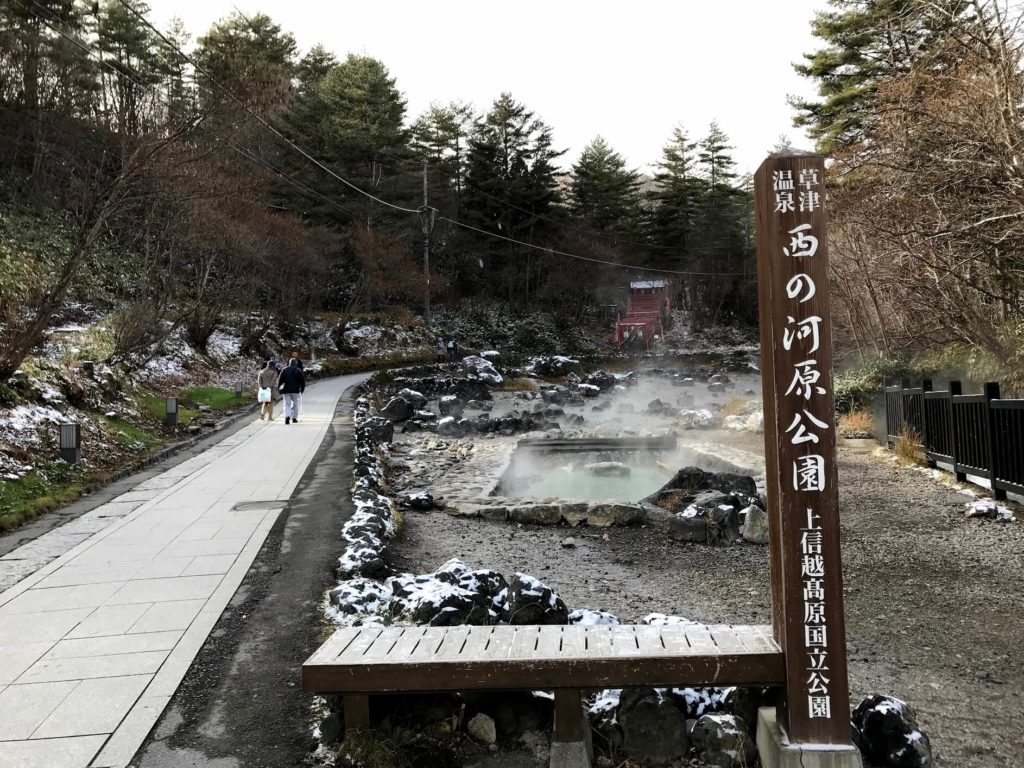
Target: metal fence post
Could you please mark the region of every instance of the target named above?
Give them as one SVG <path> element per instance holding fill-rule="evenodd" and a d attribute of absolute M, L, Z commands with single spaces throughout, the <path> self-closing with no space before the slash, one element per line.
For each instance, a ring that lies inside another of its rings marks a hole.
<path fill-rule="evenodd" d="M 986 401 L 985 408 L 985 413 L 987 421 L 987 438 L 988 466 L 990 481 L 990 485 L 994 498 L 998 500 L 1005 500 L 1007 496 L 1006 491 L 996 487 L 999 463 L 997 452 L 996 418 L 990 402 L 995 399 L 1000 399 L 1000 387 L 998 382 L 987 382 L 984 386 L 984 393 Z"/>
<path fill-rule="evenodd" d="M 959 443 L 961 431 L 959 422 L 956 415 L 957 411 L 954 397 L 962 395 L 962 383 L 959 381 L 950 380 L 949 384 L 950 406 L 950 414 L 952 442 L 952 455 L 954 467 L 954 472 L 956 480 L 960 482 L 967 482 L 967 476 L 965 472 L 960 471 L 957 467 L 959 460 Z"/>
<path fill-rule="evenodd" d="M 929 431 L 927 417 L 927 393 L 933 390 L 933 383 L 930 378 L 926 378 L 921 381 L 922 396 L 921 394 L 921 433 L 922 447 L 925 455 L 926 465 L 930 467 L 935 467 L 937 463 L 928 456 L 929 448 Z"/>
<path fill-rule="evenodd" d="M 60 455 L 63 460 L 70 464 L 77 464 L 81 459 L 81 432 L 80 425 L 75 423 L 66 423 L 59 426 L 59 443 Z"/>
<path fill-rule="evenodd" d="M 166 398 L 166 411 L 165 422 L 168 427 L 176 427 L 178 422 L 178 408 L 177 399 L 172 397 Z"/>

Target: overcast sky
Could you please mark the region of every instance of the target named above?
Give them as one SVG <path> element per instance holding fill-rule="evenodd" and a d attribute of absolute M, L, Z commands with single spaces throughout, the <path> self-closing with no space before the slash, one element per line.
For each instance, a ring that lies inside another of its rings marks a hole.
<path fill-rule="evenodd" d="M 718 0 L 520 0 L 514 3 L 483 0 L 360 0 L 150 0 L 152 21 L 163 27 L 176 14 L 196 38 L 214 21 L 238 8 L 247 15 L 264 11 L 294 35 L 303 53 L 319 41 L 342 58 L 349 52 L 370 55 L 384 61 L 407 100 L 410 121 L 433 101 L 465 100 L 483 110 L 501 91 L 508 91 L 553 127 L 557 147 L 568 150 L 561 163 L 568 168 L 593 136 L 600 134 L 634 166 L 646 170 L 659 159 L 661 148 L 678 122 L 699 138 L 714 119 L 730 137 L 740 171 L 753 171 L 782 133 L 800 148 L 811 148 L 803 132 L 793 127 L 787 94 L 812 95 L 813 84 L 796 75 L 791 64 L 819 45 L 808 28 L 815 11 L 826 8 L 825 0 Z"/>

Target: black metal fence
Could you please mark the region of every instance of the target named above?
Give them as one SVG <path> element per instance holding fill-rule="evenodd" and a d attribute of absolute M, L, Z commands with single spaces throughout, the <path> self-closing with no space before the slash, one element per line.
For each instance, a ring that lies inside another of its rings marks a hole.
<path fill-rule="evenodd" d="M 1001 399 L 998 383 L 985 383 L 982 394 L 964 395 L 960 381 L 949 381 L 946 390 L 936 390 L 929 379 L 913 382 L 908 379 L 886 380 L 885 395 L 887 440 L 890 444 L 907 431 L 912 431 L 922 445 L 929 464 L 943 463 L 952 465 L 958 480 L 966 481 L 968 475 L 989 479 L 995 499 L 1005 499 L 1007 491 L 1024 495 L 1024 399 Z"/>

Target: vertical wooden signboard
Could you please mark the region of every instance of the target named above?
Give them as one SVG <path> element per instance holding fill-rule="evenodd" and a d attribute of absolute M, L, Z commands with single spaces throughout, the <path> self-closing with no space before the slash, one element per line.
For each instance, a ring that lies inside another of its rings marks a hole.
<path fill-rule="evenodd" d="M 809 154 L 781 153 L 769 157 L 755 174 L 759 300 L 770 531 L 773 624 L 776 638 L 785 651 L 787 675 L 785 711 L 780 721 L 791 743 L 849 745 L 851 741 L 840 550 L 827 242 L 823 157 Z"/>

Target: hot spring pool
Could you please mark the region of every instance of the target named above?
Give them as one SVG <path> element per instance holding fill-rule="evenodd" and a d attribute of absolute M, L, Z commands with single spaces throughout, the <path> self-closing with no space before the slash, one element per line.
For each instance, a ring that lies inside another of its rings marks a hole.
<path fill-rule="evenodd" d="M 501 495 L 513 498 L 538 498 L 555 497 L 564 499 L 638 501 L 661 488 L 673 475 L 672 471 L 658 465 L 652 456 L 637 462 L 601 462 L 572 459 L 562 456 L 546 456 L 522 460 L 516 459 L 500 481 L 499 489 Z"/>

